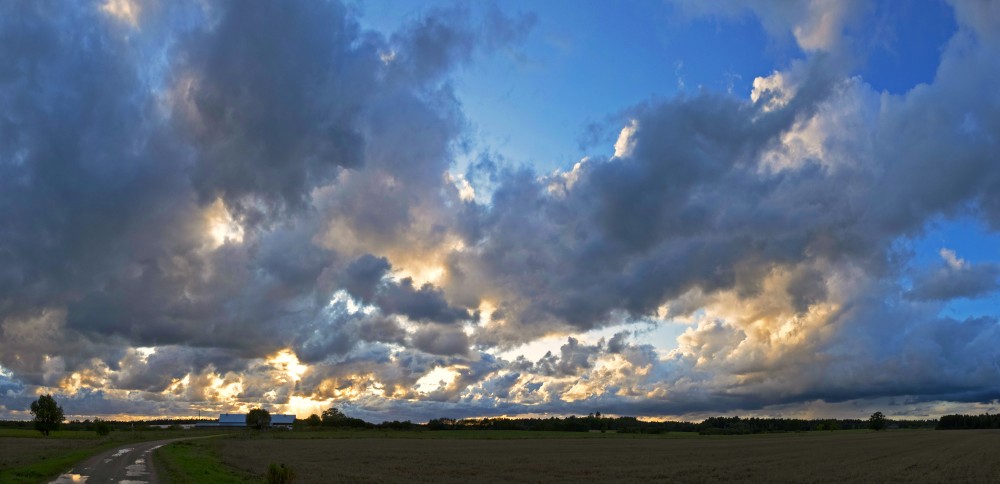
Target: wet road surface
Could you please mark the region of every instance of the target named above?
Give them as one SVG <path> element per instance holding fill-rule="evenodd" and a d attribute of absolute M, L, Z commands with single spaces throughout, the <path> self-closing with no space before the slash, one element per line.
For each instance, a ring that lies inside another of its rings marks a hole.
<path fill-rule="evenodd" d="M 191 440 L 183 438 L 131 443 L 99 454 L 78 463 L 71 469 L 54 480 L 50 484 L 84 483 L 89 484 L 154 484 L 159 482 L 152 464 L 152 452 L 163 445 L 180 440 Z M 196 437 L 197 438 L 206 438 L 214 436 Z"/>

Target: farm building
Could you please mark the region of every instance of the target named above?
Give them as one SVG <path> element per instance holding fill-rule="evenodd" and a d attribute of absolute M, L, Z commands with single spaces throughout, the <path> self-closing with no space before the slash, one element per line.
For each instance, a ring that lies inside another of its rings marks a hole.
<path fill-rule="evenodd" d="M 217 422 L 200 422 L 196 424 L 196 428 L 218 428 L 222 427 L 229 428 L 237 428 L 246 427 L 246 422 L 247 414 L 221 414 Z M 280 428 L 291 429 L 295 420 L 295 415 L 279 414 L 271 414 L 270 428 Z"/>

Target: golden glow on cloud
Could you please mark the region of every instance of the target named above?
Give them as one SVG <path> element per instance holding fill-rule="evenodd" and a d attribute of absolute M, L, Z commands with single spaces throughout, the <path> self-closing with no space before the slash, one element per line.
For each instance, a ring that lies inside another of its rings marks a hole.
<path fill-rule="evenodd" d="M 127 23 L 134 28 L 138 28 L 138 17 L 140 13 L 140 7 L 132 0 L 108 0 L 101 6 L 101 10 L 120 21 Z"/>
<path fill-rule="evenodd" d="M 186 374 L 183 378 L 178 379 L 176 378 L 172 379 L 172 381 L 167 387 L 164 393 L 177 395 L 183 393 L 184 388 L 190 384 L 190 374 Z"/>
<path fill-rule="evenodd" d="M 205 221 L 207 228 L 207 234 L 213 243 L 213 249 L 221 246 L 228 242 L 233 243 L 242 243 L 244 235 L 243 228 L 231 215 L 220 198 L 218 199 L 204 211 Z"/>
<path fill-rule="evenodd" d="M 211 389 L 215 392 L 216 401 L 227 402 L 237 402 L 239 395 L 245 390 L 241 380 L 228 378 L 224 379 L 217 375 L 213 375 L 212 384 Z"/>
<path fill-rule="evenodd" d="M 446 181 L 452 184 L 457 189 L 460 200 L 467 202 L 476 200 L 476 193 L 473 186 L 469 182 L 463 174 L 453 174 L 446 171 L 445 176 Z"/>
<path fill-rule="evenodd" d="M 300 381 L 302 377 L 308 369 L 307 365 L 301 364 L 295 353 L 290 349 L 284 349 L 274 354 L 269 356 L 266 360 L 268 364 L 282 372 L 292 381 Z"/>
<path fill-rule="evenodd" d="M 448 388 L 455 383 L 460 373 L 451 367 L 437 367 L 432 370 L 417 380 L 415 386 L 417 390 L 422 393 L 429 393 Z"/>
<path fill-rule="evenodd" d="M 297 418 L 303 419 L 313 414 L 321 415 L 323 411 L 333 405 L 332 400 L 315 400 L 311 398 L 297 395 L 291 395 L 288 404 L 280 405 L 283 413 L 296 415 Z"/>

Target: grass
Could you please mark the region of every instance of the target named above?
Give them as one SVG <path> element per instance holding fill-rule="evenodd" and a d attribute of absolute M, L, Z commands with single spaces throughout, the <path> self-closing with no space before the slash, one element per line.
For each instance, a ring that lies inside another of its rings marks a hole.
<path fill-rule="evenodd" d="M 54 431 L 46 438 L 51 439 L 93 440 L 97 440 L 101 438 L 93 431 L 64 431 Z M 0 428 L 0 438 L 44 438 L 39 431 L 31 429 L 22 429 Z"/>
<path fill-rule="evenodd" d="M 257 477 L 252 474 L 234 469 L 223 464 L 219 459 L 217 449 L 219 444 L 213 439 L 208 440 L 174 442 L 163 447 L 153 454 L 157 466 L 163 473 L 166 481 L 178 484 L 199 483 L 238 484 L 263 482 L 261 478 Z"/>
<path fill-rule="evenodd" d="M 64 472 L 77 462 L 98 453 L 119 446 L 120 442 L 109 440 L 97 443 L 92 446 L 57 452 L 49 456 L 41 455 L 26 464 L 0 470 L 0 482 L 14 484 L 43 482 Z"/>
<path fill-rule="evenodd" d="M 76 463 L 96 454 L 128 443 L 173 438 L 204 434 L 197 432 L 173 431 L 160 430 L 154 431 L 115 431 L 104 437 L 99 436 L 93 431 L 54 431 L 47 437 L 43 437 L 38 431 L 23 429 L 0 429 L 0 483 L 10 483 L 15 484 L 44 482 L 68 470 Z"/>

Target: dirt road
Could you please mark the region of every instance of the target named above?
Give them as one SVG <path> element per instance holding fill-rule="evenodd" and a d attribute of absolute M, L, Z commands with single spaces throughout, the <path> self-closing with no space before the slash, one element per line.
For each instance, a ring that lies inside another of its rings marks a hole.
<path fill-rule="evenodd" d="M 119 484 L 154 484 L 159 482 L 152 464 L 152 452 L 163 445 L 176 441 L 190 439 L 179 438 L 163 440 L 133 443 L 104 452 L 78 463 L 71 469 L 54 480 L 49 484 L 67 484 L 71 483 L 102 484 L 110 483 Z M 215 436 L 205 436 L 194 439 L 210 438 Z"/>

